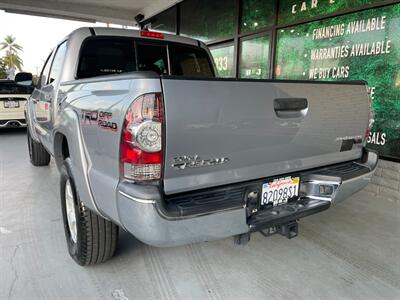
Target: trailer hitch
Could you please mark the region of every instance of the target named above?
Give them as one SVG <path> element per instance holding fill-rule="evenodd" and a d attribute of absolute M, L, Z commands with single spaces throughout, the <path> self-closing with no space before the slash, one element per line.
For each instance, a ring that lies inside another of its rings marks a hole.
<path fill-rule="evenodd" d="M 287 223 L 275 226 L 262 230 L 259 231 L 263 236 L 268 237 L 277 234 L 279 234 L 286 237 L 286 238 L 290 239 L 294 238 L 298 236 L 298 222 L 296 221 L 292 221 Z M 238 235 L 234 236 L 234 244 L 237 245 L 245 245 L 250 242 L 251 233 L 245 233 Z"/>
<path fill-rule="evenodd" d="M 275 234 L 279 234 L 286 237 L 286 238 L 290 239 L 294 238 L 298 236 L 298 222 L 296 221 L 292 221 L 284 224 L 271 227 L 264 230 L 260 230 L 260 232 L 263 236 L 268 237 Z"/>

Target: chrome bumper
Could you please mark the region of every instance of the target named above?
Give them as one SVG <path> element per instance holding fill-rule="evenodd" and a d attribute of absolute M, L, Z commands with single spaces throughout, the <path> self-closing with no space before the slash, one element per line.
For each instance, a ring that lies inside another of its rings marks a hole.
<path fill-rule="evenodd" d="M 27 126 L 26 122 L 23 122 L 19 120 L 8 120 L 5 122 L 0 124 L 0 128 L 12 128 L 27 127 Z"/>
<path fill-rule="evenodd" d="M 334 205 L 344 200 L 350 196 L 366 187 L 370 181 L 376 169 L 378 162 L 378 157 L 377 153 L 369 151 L 365 151 L 363 162 L 355 162 L 355 164 L 370 171 L 359 174 L 356 172 L 351 173 L 344 178 L 339 176 L 333 176 L 327 175 L 322 172 L 322 175 L 315 171 L 309 172 L 302 176 L 301 189 L 301 194 L 310 199 L 322 200 L 327 201 Z M 330 195 L 321 195 L 320 190 L 320 186 L 331 187 L 333 193 Z M 330 167 L 321 170 L 328 170 L 324 173 L 329 173 Z"/>
<path fill-rule="evenodd" d="M 215 240 L 259 230 L 285 222 L 295 220 L 324 210 L 366 187 L 376 169 L 378 158 L 376 153 L 366 151 L 364 160 L 355 164 L 369 169 L 361 174 L 357 174 L 357 169 L 343 177 L 325 175 L 333 169 L 327 168 L 301 173 L 301 187 L 300 200 L 294 204 L 275 208 L 266 212 L 266 209 L 256 216 L 247 216 L 246 204 L 242 207 L 205 214 L 178 218 L 168 216 L 163 209 L 162 204 L 163 200 L 156 186 L 139 186 L 129 183 L 120 183 L 117 197 L 120 221 L 119 223 L 128 231 L 144 243 L 155 246 L 164 247 L 174 246 L 196 242 Z M 331 188 L 322 188 L 322 192 L 331 191 L 330 195 L 321 194 L 321 186 L 330 186 Z M 252 225 L 252 218 L 258 220 Z"/>

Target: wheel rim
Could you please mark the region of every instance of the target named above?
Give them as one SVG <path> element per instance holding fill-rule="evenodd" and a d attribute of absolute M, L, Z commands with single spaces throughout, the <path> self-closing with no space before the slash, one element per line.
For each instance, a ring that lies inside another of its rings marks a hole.
<path fill-rule="evenodd" d="M 71 237 L 72 241 L 77 244 L 77 227 L 76 220 L 75 205 L 74 198 L 71 185 L 70 180 L 67 180 L 65 188 L 65 192 L 66 212 L 69 230 Z"/>

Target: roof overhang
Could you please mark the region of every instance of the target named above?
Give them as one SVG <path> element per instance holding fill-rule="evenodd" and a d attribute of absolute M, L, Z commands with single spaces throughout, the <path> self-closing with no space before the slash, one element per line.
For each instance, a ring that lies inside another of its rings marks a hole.
<path fill-rule="evenodd" d="M 147 18 L 179 2 L 179 0 L 89 0 L 0 0 L 0 8 L 7 12 L 58 18 L 75 20 L 89 22 L 102 22 L 109 23 L 132 26 L 136 25 L 135 16 L 139 14 L 143 14 Z"/>

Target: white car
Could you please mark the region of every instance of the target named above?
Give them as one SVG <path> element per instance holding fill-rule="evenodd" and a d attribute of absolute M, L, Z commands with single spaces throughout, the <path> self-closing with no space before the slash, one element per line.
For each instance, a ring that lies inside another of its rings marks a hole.
<path fill-rule="evenodd" d="M 13 127 L 25 127 L 27 126 L 24 113 L 24 109 L 25 105 L 33 90 L 32 86 L 23 85 L 14 81 L 10 80 L 0 80 L 0 128 Z"/>

